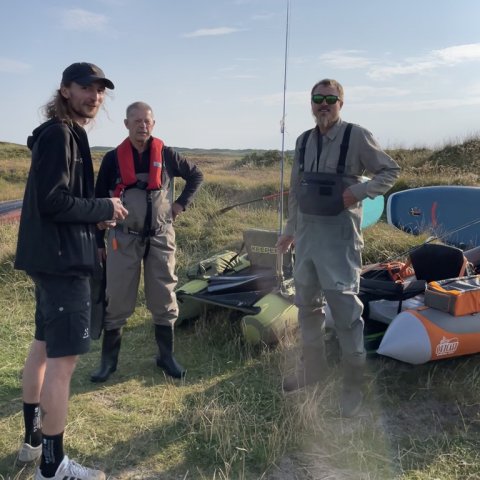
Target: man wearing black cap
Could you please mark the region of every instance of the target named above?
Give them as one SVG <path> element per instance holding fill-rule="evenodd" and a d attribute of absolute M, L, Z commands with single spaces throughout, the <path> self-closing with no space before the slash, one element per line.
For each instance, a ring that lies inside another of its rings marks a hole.
<path fill-rule="evenodd" d="M 36 299 L 35 334 L 23 372 L 23 407 L 25 427 L 24 443 L 18 455 L 18 461 L 22 463 L 35 461 L 41 457 L 40 465 L 35 474 L 35 480 L 53 479 L 100 480 L 106 479 L 103 472 L 84 467 L 69 459 L 63 452 L 63 434 L 67 417 L 70 382 L 79 355 L 88 352 L 90 341 L 90 291 L 89 278 L 97 261 L 94 225 L 124 219 L 128 213 L 118 198 L 94 199 L 94 173 L 87 135 L 83 127 L 96 116 L 104 100 L 106 88 L 113 89 L 114 85 L 97 66 L 89 63 L 74 63 L 64 70 L 60 87 L 44 109 L 47 121 L 34 130 L 27 143 L 32 152 L 32 161 L 23 202 L 18 238 L 15 268 L 26 271 L 34 282 Z"/>

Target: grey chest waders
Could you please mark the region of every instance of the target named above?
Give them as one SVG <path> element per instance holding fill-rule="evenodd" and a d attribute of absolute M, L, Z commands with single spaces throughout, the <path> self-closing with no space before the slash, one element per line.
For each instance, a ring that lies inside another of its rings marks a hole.
<path fill-rule="evenodd" d="M 305 150 L 308 139 L 314 129 L 306 132 L 303 138 L 299 154 L 300 183 L 297 195 L 300 211 L 304 214 L 324 216 L 333 216 L 337 215 L 344 210 L 343 193 L 345 189 L 349 186 L 360 182 L 360 177 L 352 175 L 345 175 L 345 163 L 348 150 L 352 124 L 348 123 L 343 137 L 340 149 L 340 154 L 336 173 L 309 172 L 305 172 Z M 320 158 L 321 148 L 321 138 L 319 132 L 319 137 L 318 158 Z"/>

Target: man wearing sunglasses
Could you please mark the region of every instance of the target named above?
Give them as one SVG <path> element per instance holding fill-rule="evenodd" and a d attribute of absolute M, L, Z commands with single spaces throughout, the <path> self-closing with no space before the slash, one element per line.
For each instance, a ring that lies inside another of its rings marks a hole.
<path fill-rule="evenodd" d="M 384 194 L 394 183 L 399 174 L 399 166 L 379 146 L 369 131 L 360 126 L 347 123 L 340 118 L 344 95 L 343 87 L 335 80 L 323 79 L 315 84 L 311 91 L 311 109 L 316 125 L 314 129 L 305 132 L 297 139 L 294 163 L 291 174 L 288 208 L 289 215 L 284 232 L 276 244 L 280 252 L 285 253 L 295 241 L 296 260 L 294 276 L 296 292 L 295 296 L 302 341 L 302 362 L 296 372 L 284 379 L 283 388 L 286 393 L 323 380 L 327 369 L 323 327 L 325 318 L 324 307 L 326 302 L 331 310 L 342 355 L 343 385 L 340 401 L 341 414 L 345 417 L 356 416 L 360 410 L 363 398 L 362 385 L 366 357 L 363 336 L 362 304 L 358 298 L 363 240 L 361 231 L 362 199 Z M 367 172 L 372 178 L 363 183 L 361 177 Z"/>

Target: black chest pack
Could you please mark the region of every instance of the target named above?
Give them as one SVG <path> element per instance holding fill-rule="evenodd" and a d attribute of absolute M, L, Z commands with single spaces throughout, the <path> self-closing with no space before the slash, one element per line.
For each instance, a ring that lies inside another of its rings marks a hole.
<path fill-rule="evenodd" d="M 348 186 L 361 182 L 361 178 L 357 176 L 345 174 L 345 166 L 351 131 L 354 124 L 348 123 L 344 133 L 340 149 L 339 160 L 337 166 L 336 173 L 309 172 L 305 172 L 305 151 L 307 142 L 315 128 L 308 131 L 304 134 L 299 152 L 299 166 L 300 176 L 297 197 L 300 210 L 303 214 L 326 216 L 333 216 L 337 215 L 344 210 L 343 193 Z M 320 157 L 322 139 L 318 131 L 319 139 L 319 143 L 317 155 Z"/>

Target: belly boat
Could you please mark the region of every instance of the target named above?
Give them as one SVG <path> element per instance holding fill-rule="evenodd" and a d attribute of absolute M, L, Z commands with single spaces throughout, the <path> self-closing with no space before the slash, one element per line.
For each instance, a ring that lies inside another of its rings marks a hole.
<path fill-rule="evenodd" d="M 282 278 L 278 277 L 276 270 L 277 256 L 275 245 L 278 233 L 269 230 L 253 229 L 244 231 L 244 242 L 246 253 L 241 255 L 231 251 L 225 251 L 190 267 L 187 276 L 191 279 L 176 291 L 179 308 L 178 325 L 185 321 L 205 314 L 212 306 L 221 307 L 240 312 L 242 333 L 247 343 L 254 345 L 262 343 L 275 344 L 284 336 L 287 330 L 293 328 L 297 323 L 297 309 L 293 304 L 292 255 L 284 255 Z"/>

